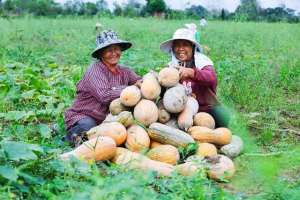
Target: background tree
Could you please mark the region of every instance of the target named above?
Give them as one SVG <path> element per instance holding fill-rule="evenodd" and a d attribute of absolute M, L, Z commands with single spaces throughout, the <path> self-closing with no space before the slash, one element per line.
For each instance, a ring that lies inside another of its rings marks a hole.
<path fill-rule="evenodd" d="M 258 18 L 259 13 L 261 9 L 260 9 L 259 5 L 256 0 L 241 0 L 241 3 L 237 8 L 235 12 L 235 16 L 241 21 L 245 21 L 244 20 L 248 21 L 253 20 L 251 21 L 256 21 Z"/>
<path fill-rule="evenodd" d="M 146 0 L 147 4 L 146 2 L 146 8 L 147 12 L 151 14 L 152 15 L 156 15 L 156 14 L 165 12 L 167 7 L 164 1 L 162 0 Z"/>

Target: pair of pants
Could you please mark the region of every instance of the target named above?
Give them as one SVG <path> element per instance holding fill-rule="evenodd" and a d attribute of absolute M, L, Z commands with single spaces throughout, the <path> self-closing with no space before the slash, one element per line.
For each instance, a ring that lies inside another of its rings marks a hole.
<path fill-rule="evenodd" d="M 224 127 L 228 127 L 230 119 L 230 115 L 229 111 L 223 106 L 221 105 L 217 105 L 213 107 L 213 109 L 208 113 L 211 114 L 215 121 L 215 128 Z"/>
<path fill-rule="evenodd" d="M 93 118 L 89 117 L 85 117 L 77 122 L 71 127 L 67 130 L 67 135 L 64 139 L 70 142 L 74 145 L 76 143 L 76 139 L 78 136 L 81 137 L 83 136 L 85 132 L 86 132 L 97 125 L 96 121 Z"/>

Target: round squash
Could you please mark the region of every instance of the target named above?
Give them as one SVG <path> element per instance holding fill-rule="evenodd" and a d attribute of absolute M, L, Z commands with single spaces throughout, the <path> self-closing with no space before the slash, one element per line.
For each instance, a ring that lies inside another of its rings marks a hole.
<path fill-rule="evenodd" d="M 117 115 L 123 111 L 127 111 L 128 109 L 128 108 L 124 106 L 121 102 L 121 100 L 122 99 L 118 98 L 114 100 L 110 103 L 109 110 L 112 115 Z"/>
<path fill-rule="evenodd" d="M 60 154 L 60 158 L 65 160 L 68 159 L 72 156 L 76 157 L 76 158 L 85 160 L 86 161 L 93 161 L 108 160 L 114 157 L 116 152 L 116 145 L 115 141 L 111 138 L 106 136 L 98 136 L 94 138 L 85 142 L 73 150 L 73 151 L 65 153 L 61 155 Z"/>
<path fill-rule="evenodd" d="M 173 165 L 175 165 L 179 159 L 180 157 L 179 153 L 176 147 L 175 147 L 171 145 L 160 145 L 151 149 L 150 150 L 147 154 L 147 155 L 150 159 L 166 163 Z"/>
<path fill-rule="evenodd" d="M 214 129 L 215 127 L 215 121 L 213 117 L 209 114 L 205 112 L 201 112 L 197 113 L 194 117 L 193 121 L 194 121 L 193 125 L 196 126 L 202 126 L 207 127 L 211 129 Z"/>
<path fill-rule="evenodd" d="M 203 170 L 207 167 L 203 157 L 202 156 L 194 155 L 189 157 L 188 157 L 185 163 L 177 165 L 176 168 L 176 169 L 181 175 L 186 176 L 191 176 L 196 174 L 199 170 Z"/>
<path fill-rule="evenodd" d="M 136 105 L 139 101 L 141 98 L 141 93 L 138 87 L 134 85 L 130 86 L 129 86 L 122 90 L 121 95 L 120 93 L 120 98 L 121 102 L 123 105 L 131 107 Z"/>
<path fill-rule="evenodd" d="M 143 150 L 148 149 L 150 145 L 150 139 L 147 132 L 141 126 L 135 125 L 133 125 L 128 128 L 127 133 L 128 134 L 125 145 L 128 149 L 134 152 L 139 152 Z"/>
<path fill-rule="evenodd" d="M 163 68 L 159 73 L 158 78 L 160 84 L 165 87 L 172 87 L 176 85 L 179 81 L 180 77 L 179 76 L 179 72 L 176 68 L 166 67 L 167 68 Z"/>
<path fill-rule="evenodd" d="M 230 143 L 221 147 L 220 151 L 225 155 L 231 158 L 235 158 L 236 157 L 240 154 L 243 149 L 243 143 L 242 139 L 238 136 L 236 135 L 232 135 L 232 138 Z"/>
<path fill-rule="evenodd" d="M 163 97 L 163 104 L 166 110 L 171 113 L 180 113 L 185 107 L 187 100 L 187 96 L 186 91 L 183 85 L 179 84 L 177 84 L 177 85 L 173 87 L 168 89 L 165 93 Z"/>
<path fill-rule="evenodd" d="M 110 122 L 106 123 L 103 123 L 98 126 L 94 127 L 92 130 L 87 132 L 87 135 L 89 139 L 92 139 L 99 136 L 106 136 L 110 137 L 115 140 L 115 141 L 117 145 L 118 146 L 124 143 L 127 137 L 127 133 L 126 129 L 121 123 L 117 122 Z"/>
<path fill-rule="evenodd" d="M 143 124 L 143 125 L 148 126 L 154 122 L 156 122 L 158 118 L 158 109 L 156 105 L 153 101 L 143 99 L 135 106 L 134 111 L 134 118 Z"/>
<path fill-rule="evenodd" d="M 234 175 L 235 171 L 235 167 L 233 161 L 229 158 L 223 155 L 217 155 L 215 156 L 210 157 L 206 160 L 208 160 L 209 164 L 208 176 L 212 179 L 220 181 L 220 180 L 225 179 L 229 180 Z"/>
<path fill-rule="evenodd" d="M 196 155 L 199 155 L 205 157 L 209 156 L 213 156 L 217 155 L 217 147 L 216 149 L 215 145 L 208 143 L 198 143 L 198 149 L 197 147 Z"/>
<path fill-rule="evenodd" d="M 154 72 L 150 72 L 143 76 L 143 81 L 141 85 L 141 91 L 143 98 L 151 100 L 154 100 L 158 98 L 161 92 L 161 87 L 155 75 L 154 76 Z"/>
<path fill-rule="evenodd" d="M 116 116 L 111 114 L 108 114 L 103 122 L 103 123 L 112 122 L 118 122 L 122 124 L 126 127 L 128 127 L 134 123 L 134 121 L 132 113 L 128 111 L 123 111 L 121 112 L 117 115 Z M 91 132 L 90 130 L 89 132 Z"/>

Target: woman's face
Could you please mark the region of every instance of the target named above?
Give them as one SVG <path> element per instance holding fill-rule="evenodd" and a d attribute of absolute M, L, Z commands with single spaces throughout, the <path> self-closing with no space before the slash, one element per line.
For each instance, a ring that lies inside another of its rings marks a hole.
<path fill-rule="evenodd" d="M 186 40 L 174 40 L 172 48 L 174 53 L 177 59 L 184 62 L 189 61 L 192 59 L 193 55 L 193 47 L 192 43 Z"/>
<path fill-rule="evenodd" d="M 121 56 L 121 47 L 113 44 L 114 45 L 107 46 L 109 47 L 104 48 L 100 54 L 100 55 L 102 62 L 103 62 L 108 65 L 111 66 L 118 64 L 119 60 Z"/>

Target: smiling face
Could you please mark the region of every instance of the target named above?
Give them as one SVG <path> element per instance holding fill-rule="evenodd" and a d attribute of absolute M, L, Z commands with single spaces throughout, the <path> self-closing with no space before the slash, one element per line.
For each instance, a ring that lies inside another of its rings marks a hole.
<path fill-rule="evenodd" d="M 177 59 L 183 62 L 190 61 L 192 59 L 193 55 L 193 47 L 192 43 L 186 40 L 175 40 L 173 43 L 172 48 L 175 55 Z"/>
<path fill-rule="evenodd" d="M 100 56 L 103 63 L 107 65 L 108 67 L 112 67 L 117 65 L 121 56 L 121 47 L 113 44 L 105 48 L 100 52 Z"/>

